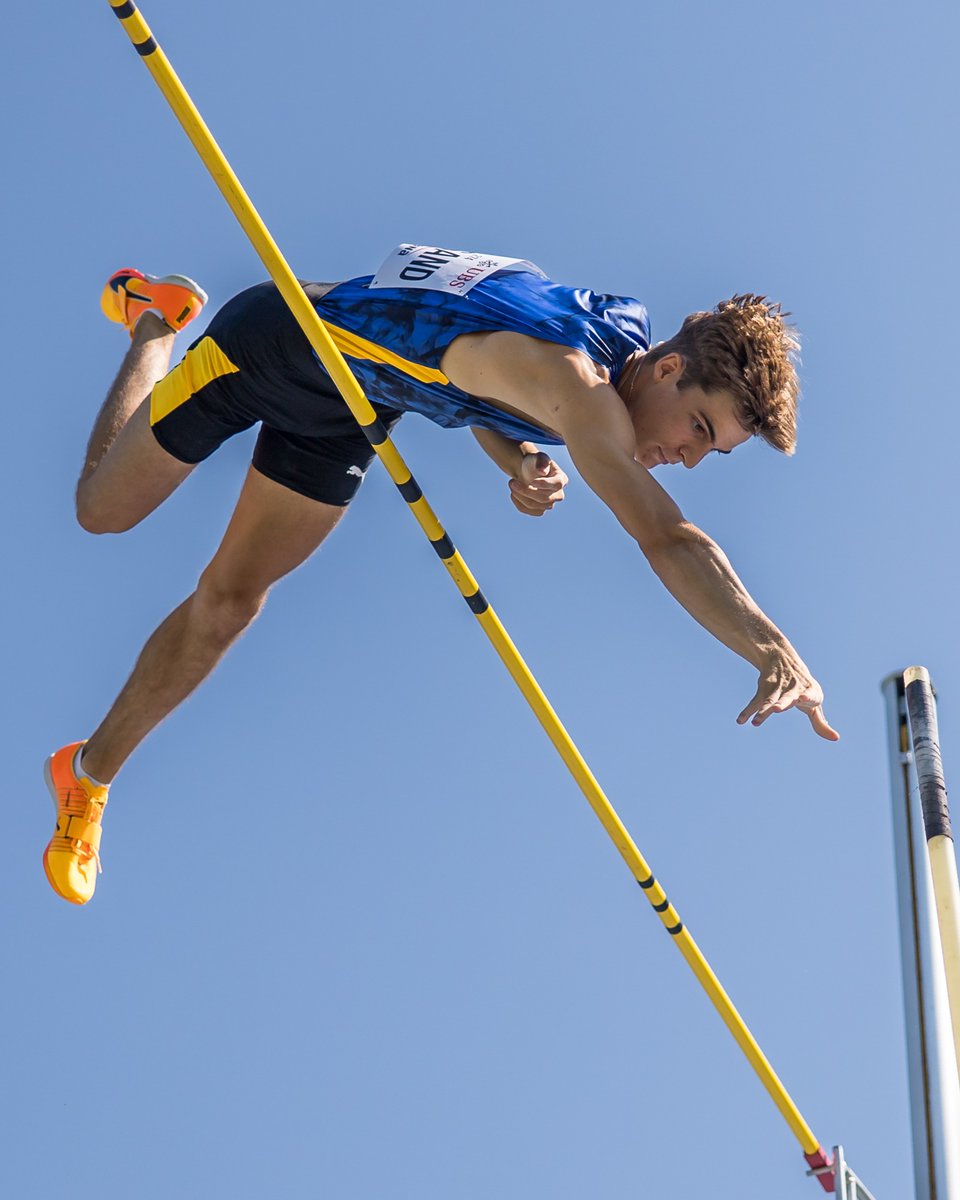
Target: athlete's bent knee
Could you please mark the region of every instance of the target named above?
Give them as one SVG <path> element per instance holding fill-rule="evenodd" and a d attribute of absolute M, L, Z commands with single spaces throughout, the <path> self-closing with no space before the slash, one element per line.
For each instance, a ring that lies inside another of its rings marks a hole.
<path fill-rule="evenodd" d="M 260 612 L 266 599 L 266 592 L 253 592 L 221 586 L 205 575 L 200 578 L 194 597 L 195 615 L 215 638 L 228 642 L 241 633 L 250 625 Z"/>
<path fill-rule="evenodd" d="M 85 531 L 94 534 L 122 533 L 132 528 L 142 520 L 142 516 L 131 517 L 130 513 L 124 514 L 110 509 L 97 502 L 82 484 L 77 488 L 76 501 L 76 514 L 78 522 Z"/>

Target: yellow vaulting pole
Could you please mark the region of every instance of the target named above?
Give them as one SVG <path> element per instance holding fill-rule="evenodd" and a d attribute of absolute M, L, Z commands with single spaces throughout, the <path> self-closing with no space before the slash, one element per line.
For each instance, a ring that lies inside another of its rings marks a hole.
<path fill-rule="evenodd" d="M 802 1147 L 805 1156 L 826 1191 L 834 1191 L 832 1161 L 800 1113 L 647 864 L 487 600 L 462 557 L 452 543 L 323 324 L 134 3 L 107 0 L 184 129 L 323 364 L 460 591 L 619 852 Z"/>

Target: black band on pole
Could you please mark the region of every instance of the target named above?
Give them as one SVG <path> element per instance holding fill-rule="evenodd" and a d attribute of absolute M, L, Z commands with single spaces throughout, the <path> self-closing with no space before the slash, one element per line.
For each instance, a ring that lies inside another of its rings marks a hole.
<path fill-rule="evenodd" d="M 414 503 L 422 498 L 423 494 L 415 479 L 411 476 L 405 483 L 397 484 L 398 489 L 403 499 L 410 504 Z"/>
<path fill-rule="evenodd" d="M 644 889 L 650 889 L 656 881 L 655 876 L 652 874 L 643 880 L 638 880 L 639 886 Z"/>
<path fill-rule="evenodd" d="M 683 930 L 683 926 L 682 922 L 678 922 L 675 926 L 667 927 L 667 931 L 671 936 L 676 936 Z"/>
<path fill-rule="evenodd" d="M 489 605 L 482 592 L 478 589 L 473 595 L 464 597 L 468 606 L 474 614 L 478 616 L 487 611 Z"/>
<path fill-rule="evenodd" d="M 653 905 L 654 911 L 660 913 L 665 912 L 669 905 L 669 900 L 665 898 L 663 902 Z"/>
<path fill-rule="evenodd" d="M 936 706 L 931 685 L 925 671 L 922 677 L 913 677 L 906 682 L 905 693 L 910 722 L 925 834 L 928 841 L 935 836 L 952 837 L 947 795 L 938 736 Z"/>
<path fill-rule="evenodd" d="M 448 535 L 444 533 L 441 537 L 435 540 L 431 540 L 431 544 L 435 550 L 439 558 L 444 561 L 452 557 L 456 551 L 454 546 Z"/>
<path fill-rule="evenodd" d="M 134 48 L 141 57 L 146 57 L 153 53 L 158 49 L 158 44 L 152 35 L 147 39 L 140 43 L 134 43 Z"/>
<path fill-rule="evenodd" d="M 126 0 L 128 1 L 112 7 L 115 14 L 120 20 L 124 20 L 130 17 L 137 11 L 136 6 L 131 0 Z"/>
<path fill-rule="evenodd" d="M 381 420 L 377 418 L 372 422 L 360 426 L 370 444 L 375 447 L 386 441 L 388 437 L 388 433 Z"/>

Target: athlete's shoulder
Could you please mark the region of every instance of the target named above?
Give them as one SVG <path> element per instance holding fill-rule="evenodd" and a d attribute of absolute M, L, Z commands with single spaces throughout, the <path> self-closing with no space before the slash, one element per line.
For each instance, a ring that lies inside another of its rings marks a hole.
<path fill-rule="evenodd" d="M 634 297 L 592 292 L 587 293 L 590 310 L 623 332 L 629 335 L 636 335 L 649 346 L 650 326 L 648 310 L 642 302 Z"/>

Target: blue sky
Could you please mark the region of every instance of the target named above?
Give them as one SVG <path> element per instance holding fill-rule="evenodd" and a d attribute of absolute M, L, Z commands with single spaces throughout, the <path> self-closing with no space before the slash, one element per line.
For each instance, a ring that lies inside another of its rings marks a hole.
<path fill-rule="evenodd" d="M 353 511 L 313 561 L 277 588 L 262 617 L 213 677 L 133 758 L 112 791 L 97 899 L 81 911 L 56 901 L 39 866 L 52 821 L 39 765 L 55 747 L 91 732 L 154 626 L 190 591 L 219 539 L 249 459 L 251 441 L 235 438 L 142 527 L 121 537 L 91 538 L 72 521 L 72 491 L 89 427 L 126 344 L 96 304 L 104 278 L 123 264 L 200 279 L 214 308 L 264 272 L 105 3 L 8 12 L 0 86 L 7 116 L 3 216 L 8 283 L 2 298 L 8 404 L 4 488 L 7 774 L 13 799 L 2 1000 L 6 1190 L 23 1198 L 310 1197 L 606 1198 L 640 1194 L 813 1197 L 798 1148 L 553 752 L 384 474 L 374 468 Z M 752 731 L 733 722 L 755 687 L 753 672 L 682 613 L 604 507 L 577 481 L 561 509 L 534 523 L 514 513 L 502 478 L 466 435 L 405 418 L 396 436 L 422 486 L 684 919 L 820 1139 L 838 1143 L 878 1197 L 907 1195 L 912 1180 L 881 677 L 912 662 L 926 663 L 938 684 L 948 780 L 957 733 L 955 384 L 956 8 L 944 4 L 845 6 L 558 4 L 275 6 L 168 0 L 143 11 L 298 275 L 333 280 L 370 271 L 403 239 L 529 257 L 562 282 L 641 298 L 660 340 L 690 312 L 747 289 L 781 298 L 805 337 L 799 453 L 790 461 L 758 443 L 697 469 L 658 472 L 689 518 L 709 532 L 821 680 L 841 744 L 821 743 L 794 714 Z"/>

